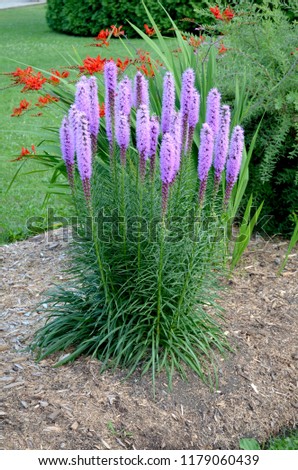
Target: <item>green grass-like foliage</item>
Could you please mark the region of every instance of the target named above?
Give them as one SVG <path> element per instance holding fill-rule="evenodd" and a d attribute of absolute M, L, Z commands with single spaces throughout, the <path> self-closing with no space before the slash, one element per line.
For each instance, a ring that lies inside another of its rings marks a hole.
<path fill-rule="evenodd" d="M 144 373 L 151 368 L 154 383 L 156 374 L 164 368 L 167 372 L 170 384 L 175 368 L 185 378 L 187 365 L 202 378 L 212 382 L 214 376 L 208 371 L 216 348 L 222 353 L 229 346 L 216 320 L 222 313 L 215 303 L 218 276 L 222 273 L 221 269 L 225 248 L 222 238 L 222 225 L 219 214 L 210 218 L 210 204 L 199 214 L 196 209 L 198 197 L 198 182 L 190 157 L 185 164 L 181 185 L 177 181 L 172 189 L 166 219 L 161 216 L 161 185 L 158 171 L 153 183 L 148 174 L 145 184 L 141 182 L 138 173 L 138 156 L 132 147 L 129 154 L 126 170 L 117 164 L 112 169 L 101 155 L 95 160 L 92 187 L 92 209 L 86 208 L 83 197 L 76 197 L 80 215 L 76 237 L 71 246 L 72 265 L 71 270 L 72 279 L 68 285 L 57 288 L 50 294 L 49 303 L 50 318 L 46 325 L 37 333 L 33 347 L 39 349 L 41 359 L 54 352 L 71 348 L 71 352 L 62 359 L 59 364 L 73 360 L 81 354 L 91 355 L 101 360 L 104 368 L 122 366 L 131 374 L 139 365 Z M 211 314 L 206 312 L 206 306 L 213 307 Z"/>

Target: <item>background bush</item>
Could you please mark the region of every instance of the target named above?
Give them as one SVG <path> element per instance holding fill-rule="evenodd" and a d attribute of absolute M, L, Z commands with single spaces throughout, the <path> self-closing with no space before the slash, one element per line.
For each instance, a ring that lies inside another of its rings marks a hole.
<path fill-rule="evenodd" d="M 108 0 L 48 0 L 47 19 L 49 26 L 54 30 L 71 34 L 83 36 L 97 35 L 100 30 L 114 24 L 117 26 L 123 25 L 125 31 L 130 37 L 137 36 L 135 31 L 129 26 L 128 20 L 143 30 L 143 25 L 148 21 L 144 8 L 140 0 L 120 0 L 116 2 L 111 2 Z M 180 20 L 185 17 L 193 15 L 193 6 L 190 2 L 186 2 L 179 0 L 163 0 L 162 4 L 174 20 Z M 166 33 L 171 26 L 170 22 L 166 15 L 156 0 L 147 0 L 146 4 L 162 32 Z"/>
<path fill-rule="evenodd" d="M 262 123 L 250 167 L 250 177 L 243 208 L 252 191 L 257 204 L 264 200 L 264 204 L 262 214 L 268 216 L 264 230 L 270 235 L 279 233 L 287 236 L 293 232 L 294 224 L 293 212 L 298 212 L 298 188 L 297 113 L 298 105 L 297 70 L 298 56 L 294 38 L 297 37 L 297 25 L 291 21 L 291 10 L 287 8 L 286 2 L 272 2 L 263 0 L 262 2 L 239 2 L 235 9 L 235 16 L 231 22 L 227 23 L 213 19 L 213 28 L 205 30 L 214 40 L 214 31 L 218 35 L 216 39 L 227 47 L 227 52 L 218 58 L 218 85 L 223 93 L 225 100 L 232 102 L 234 98 L 234 86 L 236 79 L 245 87 L 250 104 L 245 114 L 243 123 L 246 131 L 246 138 L 248 143 L 262 118 Z M 201 11 L 196 9 L 196 18 L 202 18 Z"/>

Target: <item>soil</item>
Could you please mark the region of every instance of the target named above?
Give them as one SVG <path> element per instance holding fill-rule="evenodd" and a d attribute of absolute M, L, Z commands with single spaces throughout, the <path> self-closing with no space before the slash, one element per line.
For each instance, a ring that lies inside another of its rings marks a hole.
<path fill-rule="evenodd" d="M 165 377 L 161 375 L 157 382 L 155 399 L 149 374 L 142 378 L 138 370 L 127 381 L 123 381 L 124 371 L 99 373 L 100 362 L 86 358 L 80 358 L 73 363 L 59 368 L 54 368 L 58 355 L 36 363 L 33 354 L 25 349 L 37 328 L 44 324 L 47 306 L 38 310 L 35 305 L 42 300 L 44 290 L 63 281 L 66 277 L 64 270 L 67 264 L 66 243 L 60 230 L 51 233 L 40 235 L 28 240 L 0 247 L 2 301 L 1 306 L 2 317 L 0 350 L 2 374 L 1 379 L 3 406 L 0 415 L 3 425 L 2 447 L 9 449 L 238 449 L 241 437 L 253 437 L 263 442 L 283 429 L 296 427 L 298 415 L 297 376 L 298 350 L 297 340 L 298 320 L 298 294 L 297 290 L 298 250 L 294 250 L 282 275 L 276 275 L 288 244 L 281 240 L 265 241 L 259 238 L 252 240 L 238 267 L 229 281 L 224 281 L 227 287 L 221 300 L 226 319 L 225 332 L 235 350 L 220 361 L 218 389 L 211 390 L 190 372 L 186 383 L 178 375 L 173 382 L 173 392 L 169 391 Z"/>

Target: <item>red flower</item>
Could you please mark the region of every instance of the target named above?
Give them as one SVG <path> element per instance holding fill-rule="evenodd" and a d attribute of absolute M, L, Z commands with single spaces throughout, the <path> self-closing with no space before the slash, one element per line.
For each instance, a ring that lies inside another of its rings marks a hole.
<path fill-rule="evenodd" d="M 155 30 L 154 28 L 150 28 L 147 24 L 144 24 L 145 33 L 150 37 L 155 34 Z"/>
<path fill-rule="evenodd" d="M 20 116 L 23 112 L 29 108 L 30 104 L 26 99 L 20 101 L 19 107 L 17 107 L 13 109 L 13 113 L 10 115 L 13 117 Z"/>
<path fill-rule="evenodd" d="M 195 48 L 197 48 L 204 42 L 205 38 L 204 36 L 200 36 L 199 38 L 193 37 L 195 36 L 190 36 L 189 40 L 188 41 L 189 45 Z"/>
<path fill-rule="evenodd" d="M 99 54 L 96 58 L 91 58 L 93 57 L 87 56 L 83 61 L 84 66 L 79 66 L 79 68 L 82 73 L 86 73 L 87 72 L 92 75 L 94 73 L 99 72 L 103 72 L 104 65 L 106 61 L 106 59 L 102 59 Z"/>
<path fill-rule="evenodd" d="M 25 80 L 31 75 L 33 71 L 32 67 L 28 67 L 25 69 L 20 69 L 18 66 L 15 71 L 11 73 L 11 74 L 14 79 L 15 83 L 25 83 Z"/>
<path fill-rule="evenodd" d="M 210 11 L 213 15 L 216 18 L 214 19 L 223 20 L 223 18 L 220 12 L 220 10 L 218 6 L 214 7 L 210 7 Z"/>
<path fill-rule="evenodd" d="M 117 67 L 123 72 L 128 66 L 132 61 L 130 60 L 132 59 L 126 58 L 123 62 L 119 57 L 116 62 Z"/>
<path fill-rule="evenodd" d="M 227 7 L 223 12 L 223 16 L 226 21 L 231 21 L 235 15 L 233 10 L 229 7 Z"/>
<path fill-rule="evenodd" d="M 225 53 L 228 49 L 223 45 L 225 44 L 221 44 L 219 49 L 218 52 L 220 54 L 221 54 Z"/>
<path fill-rule="evenodd" d="M 69 72 L 67 71 L 63 71 L 62 73 L 57 70 L 52 70 L 52 76 L 47 80 L 50 82 L 52 82 L 52 84 L 56 84 L 60 83 L 60 79 L 63 78 L 63 79 L 68 77 L 69 76 Z"/>
<path fill-rule="evenodd" d="M 101 106 L 99 103 L 99 115 L 101 118 L 105 116 L 105 105 L 103 102 Z"/>
<path fill-rule="evenodd" d="M 149 77 L 153 77 L 155 76 L 155 72 L 154 71 L 151 63 L 147 63 L 149 64 L 144 64 L 136 68 L 141 71 L 145 74 L 145 75 Z"/>
<path fill-rule="evenodd" d="M 42 72 L 39 72 L 35 75 L 29 75 L 27 78 L 26 77 L 22 83 L 26 84 L 25 85 L 21 92 L 23 92 L 31 90 L 38 90 L 42 88 L 43 84 L 47 81 L 45 77 L 40 73 Z"/>
<path fill-rule="evenodd" d="M 98 34 L 96 38 L 94 39 L 101 40 L 106 40 L 109 36 L 110 35 L 110 31 L 107 29 L 103 30 L 103 28 Z"/>
<path fill-rule="evenodd" d="M 60 99 L 56 97 L 49 94 L 44 95 L 46 96 L 40 96 L 37 103 L 36 102 L 35 106 L 42 107 L 43 107 L 52 102 L 58 102 L 59 100 Z"/>
<path fill-rule="evenodd" d="M 32 156 L 32 155 L 36 153 L 36 149 L 34 145 L 32 143 L 31 147 L 32 151 L 30 152 L 27 148 L 23 147 L 22 147 L 20 155 L 16 158 L 10 161 L 19 161 L 21 160 L 28 155 Z"/>
<path fill-rule="evenodd" d="M 118 29 L 115 25 L 111 25 L 112 35 L 115 37 L 119 37 L 125 34 L 123 30 L 122 31 L 123 26 L 121 25 Z"/>

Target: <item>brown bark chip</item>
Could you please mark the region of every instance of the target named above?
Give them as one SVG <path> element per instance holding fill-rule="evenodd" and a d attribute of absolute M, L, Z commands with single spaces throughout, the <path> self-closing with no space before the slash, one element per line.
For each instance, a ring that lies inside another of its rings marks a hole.
<path fill-rule="evenodd" d="M 263 442 L 284 427 L 297 426 L 298 410 L 297 381 L 298 347 L 297 341 L 298 307 L 297 276 L 298 268 L 297 248 L 292 254 L 283 274 L 277 277 L 278 261 L 282 259 L 287 247 L 283 241 L 253 240 L 231 279 L 223 282 L 228 286 L 220 302 L 226 311 L 224 330 L 234 349 L 225 359 L 219 358 L 219 388 L 212 391 L 191 372 L 186 383 L 178 377 L 174 377 L 172 393 L 167 388 L 166 378 L 162 375 L 157 382 L 155 400 L 149 374 L 142 378 L 138 371 L 127 381 L 122 381 L 125 374 L 120 370 L 99 375 L 99 362 L 88 358 L 81 358 L 71 364 L 54 369 L 55 356 L 36 364 L 32 354 L 25 349 L 37 328 L 44 324 L 46 312 L 38 313 L 35 305 L 42 300 L 44 290 L 56 284 L 62 283 L 66 276 L 63 271 L 67 265 L 66 244 L 60 231 L 55 231 L 49 243 L 44 234 L 25 241 L 0 247 L 1 271 L 1 309 L 2 321 L 0 327 L 1 394 L 3 401 L 0 417 L 3 425 L 2 447 L 7 449 L 238 449 L 240 437 L 253 437 Z"/>

